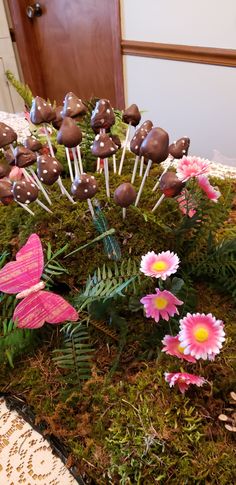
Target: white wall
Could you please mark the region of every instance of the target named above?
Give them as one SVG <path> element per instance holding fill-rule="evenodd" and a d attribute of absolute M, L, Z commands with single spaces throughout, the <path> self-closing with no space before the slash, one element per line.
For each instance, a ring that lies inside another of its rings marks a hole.
<path fill-rule="evenodd" d="M 137 103 L 140 109 L 146 111 L 142 119 L 151 119 L 155 125 L 163 127 L 169 132 L 171 141 L 186 135 L 191 138 L 191 147 L 190 154 L 195 154 L 212 159 L 214 148 L 225 156 L 236 160 L 236 68 L 225 67 L 131 56 L 124 56 L 124 66 L 126 97 L 126 105 Z M 226 0 L 222 2 L 218 0 L 144 0 L 121 0 L 122 14 L 122 38 L 133 40 L 207 46 L 226 48 L 236 48 L 236 0 Z"/>
<path fill-rule="evenodd" d="M 18 70 L 15 56 L 11 40 L 8 26 L 6 13 L 3 0 L 0 0 L 0 111 L 15 112 L 22 111 L 24 107 L 24 103 L 20 97 L 16 92 L 9 84 L 7 80 L 5 75 L 5 71 L 9 69 L 18 79 Z"/>

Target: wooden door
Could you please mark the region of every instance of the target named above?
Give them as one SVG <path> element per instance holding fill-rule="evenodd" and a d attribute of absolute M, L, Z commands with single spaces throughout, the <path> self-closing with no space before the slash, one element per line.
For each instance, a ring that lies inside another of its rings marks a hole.
<path fill-rule="evenodd" d="M 26 14 L 26 6 L 34 4 L 29 0 L 8 0 L 14 27 L 14 31 L 25 81 L 30 87 L 34 95 L 39 95 L 61 104 L 63 98 L 68 91 L 72 91 L 83 99 L 88 99 L 92 96 L 108 98 L 114 107 L 124 108 L 124 94 L 120 37 L 120 21 L 119 0 L 41 0 L 42 16 L 29 19 Z"/>

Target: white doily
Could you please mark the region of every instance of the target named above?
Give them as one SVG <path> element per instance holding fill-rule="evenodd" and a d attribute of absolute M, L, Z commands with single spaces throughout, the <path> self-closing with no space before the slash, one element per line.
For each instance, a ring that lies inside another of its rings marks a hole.
<path fill-rule="evenodd" d="M 0 485 L 35 485 L 39 484 L 44 485 L 78 485 L 78 483 L 70 473 L 60 459 L 54 455 L 49 443 L 37 432 L 15 411 L 9 411 L 5 403 L 4 399 L 0 398 Z"/>

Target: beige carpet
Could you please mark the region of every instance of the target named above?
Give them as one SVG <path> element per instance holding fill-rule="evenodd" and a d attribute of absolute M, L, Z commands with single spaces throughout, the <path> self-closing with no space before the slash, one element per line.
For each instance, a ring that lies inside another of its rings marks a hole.
<path fill-rule="evenodd" d="M 37 432 L 15 411 L 9 411 L 5 403 L 4 399 L 0 398 L 0 485 L 34 485 L 38 484 L 45 485 L 78 485 L 78 483 L 70 473 L 61 460 L 53 454 L 50 444 Z"/>

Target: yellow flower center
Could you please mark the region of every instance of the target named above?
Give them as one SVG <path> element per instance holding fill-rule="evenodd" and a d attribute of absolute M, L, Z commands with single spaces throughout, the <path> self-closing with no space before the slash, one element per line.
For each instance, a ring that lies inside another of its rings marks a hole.
<path fill-rule="evenodd" d="M 166 298 L 160 297 L 156 297 L 154 303 L 156 309 L 160 310 L 165 309 L 168 304 L 168 302 Z"/>
<path fill-rule="evenodd" d="M 167 263 L 164 261 L 157 261 L 153 263 L 152 268 L 153 270 L 158 271 L 162 271 L 166 269 L 167 269 Z"/>
<path fill-rule="evenodd" d="M 194 336 L 198 342 L 204 342 L 208 339 L 209 335 L 209 333 L 208 329 L 202 326 L 199 326 L 194 332 Z"/>
<path fill-rule="evenodd" d="M 177 348 L 180 353 L 183 354 L 184 352 L 184 348 L 180 343 Z"/>

